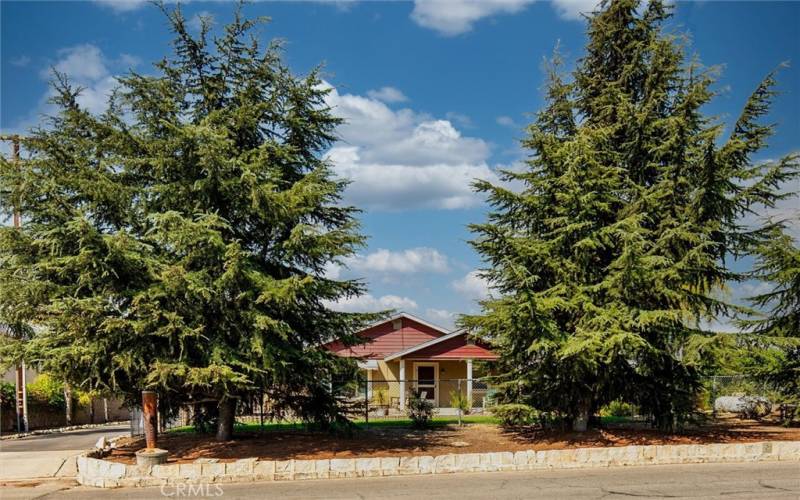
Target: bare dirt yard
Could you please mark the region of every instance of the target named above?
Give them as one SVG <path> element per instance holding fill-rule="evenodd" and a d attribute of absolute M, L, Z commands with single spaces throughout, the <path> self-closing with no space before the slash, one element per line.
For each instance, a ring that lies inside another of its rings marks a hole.
<path fill-rule="evenodd" d="M 402 455 L 406 456 L 505 451 L 562 449 L 569 448 L 661 444 L 689 444 L 747 442 L 770 440 L 800 440 L 800 428 L 779 426 L 775 423 L 744 420 L 729 417 L 718 419 L 713 423 L 674 434 L 668 434 L 634 425 L 611 425 L 581 433 L 526 428 L 518 429 L 505 429 L 495 424 L 473 423 L 460 426 L 453 424 L 443 425 L 424 430 L 398 426 L 374 426 L 367 429 L 356 428 L 350 436 L 320 432 L 289 430 L 258 432 L 238 432 L 234 440 L 223 443 L 214 442 L 213 436 L 190 433 L 170 433 L 159 436 L 159 447 L 170 451 L 170 463 L 191 462 L 199 458 L 215 458 L 224 461 L 253 457 L 269 460 L 342 458 Z M 143 439 L 127 438 L 119 443 L 118 447 L 108 459 L 125 463 L 135 463 L 135 451 L 144 447 Z"/>

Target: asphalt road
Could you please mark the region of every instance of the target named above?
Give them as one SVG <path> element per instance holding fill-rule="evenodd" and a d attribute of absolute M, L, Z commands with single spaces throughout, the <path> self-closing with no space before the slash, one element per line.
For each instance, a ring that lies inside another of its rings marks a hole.
<path fill-rule="evenodd" d="M 129 430 L 129 423 L 106 425 L 94 428 L 77 430 L 51 434 L 35 435 L 17 439 L 0 440 L 0 452 L 24 452 L 47 451 L 82 450 L 91 449 L 102 435 L 109 438 L 127 434 Z"/>
<path fill-rule="evenodd" d="M 128 424 L 112 424 L 89 429 L 84 429 L 51 434 L 29 436 L 24 438 L 0 441 L 0 482 L 5 481 L 33 478 L 73 477 L 78 473 L 74 457 L 83 451 L 93 448 L 98 439 L 102 436 L 109 438 L 120 435 L 126 435 L 129 431 Z M 0 500 L 5 500 L 5 491 L 0 489 Z"/>
<path fill-rule="evenodd" d="M 800 495 L 800 462 L 763 462 L 746 464 L 704 464 L 573 470 L 463 474 L 286 482 L 207 485 L 200 492 L 171 486 L 161 488 L 104 490 L 75 486 L 65 483 L 48 483 L 20 488 L 5 487 L 0 495 L 5 500 L 26 498 L 103 499 L 125 498 L 140 499 L 215 497 L 229 499 L 393 499 L 410 498 L 470 500 L 505 499 L 629 499 L 633 497 L 709 499 L 799 499 Z"/>

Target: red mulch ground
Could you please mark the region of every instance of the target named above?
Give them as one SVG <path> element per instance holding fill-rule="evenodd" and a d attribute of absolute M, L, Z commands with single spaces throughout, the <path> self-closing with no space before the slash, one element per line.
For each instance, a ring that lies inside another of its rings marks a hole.
<path fill-rule="evenodd" d="M 534 429 L 504 430 L 498 426 L 483 424 L 452 425 L 425 430 L 415 430 L 408 428 L 375 428 L 367 430 L 355 430 L 352 436 L 333 435 L 325 432 L 285 431 L 273 431 L 262 433 L 239 433 L 233 441 L 222 443 L 214 442 L 212 436 L 188 434 L 159 435 L 159 447 L 170 451 L 169 463 L 185 463 L 200 458 L 215 458 L 225 461 L 253 457 L 270 460 L 368 457 L 398 455 L 404 456 L 507 451 L 662 444 L 689 444 L 746 442 L 770 440 L 800 440 L 800 428 L 786 428 L 773 423 L 724 418 L 708 425 L 674 434 L 667 434 L 651 429 L 626 427 L 595 429 L 582 433 Z M 143 439 L 130 439 L 120 442 L 118 447 L 108 459 L 125 463 L 135 463 L 135 451 L 144 447 Z"/>

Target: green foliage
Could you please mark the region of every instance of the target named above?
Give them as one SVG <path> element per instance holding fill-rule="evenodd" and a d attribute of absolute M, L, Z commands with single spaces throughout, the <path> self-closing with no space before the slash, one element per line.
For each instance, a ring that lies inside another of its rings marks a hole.
<path fill-rule="evenodd" d="M 26 386 L 28 396 L 32 402 L 60 409 L 66 408 L 66 403 L 64 391 L 64 384 L 51 375 L 46 373 L 42 373 L 31 383 Z"/>
<path fill-rule="evenodd" d="M 416 394 L 412 394 L 406 403 L 406 414 L 412 422 L 413 427 L 418 428 L 426 428 L 429 426 L 434 414 L 434 406 L 432 402 L 426 399 L 419 398 Z"/>
<path fill-rule="evenodd" d="M 197 36 L 190 34 L 179 8 L 169 11 L 162 6 L 175 36 L 174 53 L 155 63 L 152 71 L 122 75 L 104 114 L 94 115 L 80 105 L 80 90 L 56 72 L 53 102 L 58 112 L 22 142 L 30 157 L 20 166 L 7 161 L 0 162 L 0 183 L 11 188 L 0 193 L 0 211 L 7 217 L 16 206 L 25 216 L 23 229 L 0 228 L 0 319 L 7 324 L 36 324 L 40 329 L 30 342 L 5 342 L 0 348 L 3 359 L 27 358 L 80 390 L 119 393 L 136 405 L 144 388 L 158 391 L 161 404 L 166 410 L 188 400 L 232 400 L 259 387 L 266 390 L 276 417 L 289 413 L 323 424 L 344 419 L 343 399 L 327 389 L 331 380 L 353 378 L 355 363 L 332 354 L 323 344 L 336 340 L 348 345 L 358 342 L 357 331 L 376 316 L 332 311 L 327 304 L 364 292 L 363 283 L 326 278 L 325 267 L 353 254 L 365 241 L 358 231 L 357 210 L 340 202 L 346 182 L 335 178 L 323 155 L 334 139 L 339 120 L 324 102 L 329 90 L 316 71 L 296 77 L 283 62 L 279 42 L 262 47 L 253 31 L 263 20 L 245 20 L 240 13 L 214 38 L 206 24 Z"/>
<path fill-rule="evenodd" d="M 459 390 L 453 390 L 449 392 L 450 400 L 450 406 L 460 411 L 462 415 L 468 415 L 471 410 L 470 403 L 469 399 L 466 394 Z"/>
<path fill-rule="evenodd" d="M 509 427 L 514 426 L 528 425 L 534 422 L 539 413 L 533 407 L 523 404 L 511 403 L 494 406 L 491 410 L 492 414 L 501 420 L 502 425 Z"/>
<path fill-rule="evenodd" d="M 530 153 L 525 169 L 503 172 L 502 183 L 476 182 L 476 190 L 487 195 L 493 209 L 484 223 L 470 225 L 475 237 L 472 244 L 487 263 L 481 274 L 493 287 L 493 296 L 482 302 L 482 314 L 463 317 L 460 324 L 492 344 L 501 356 L 494 379 L 502 391 L 502 401 L 533 405 L 544 411 L 572 418 L 578 426 L 587 416 L 615 399 L 636 405 L 660 428 L 670 431 L 690 417 L 696 403 L 702 371 L 714 365 L 728 345 L 723 336 L 700 325 L 743 309 L 720 298 L 723 287 L 748 277 L 731 269 L 730 262 L 767 236 L 767 228 L 744 228 L 740 219 L 787 196 L 781 187 L 798 175 L 798 155 L 766 163 L 752 161 L 774 129 L 761 123 L 774 96 L 774 76 L 769 74 L 750 97 L 730 134 L 722 138 L 723 126 L 701 112 L 714 96 L 715 71 L 686 58 L 682 42 L 663 30 L 672 8 L 657 0 L 642 8 L 636 0 L 607 1 L 588 21 L 588 45 L 571 76 L 563 75 L 558 54 L 547 71 L 546 104 L 528 127 L 522 144 Z"/>
<path fill-rule="evenodd" d="M 634 417 L 637 411 L 635 406 L 629 403 L 617 400 L 607 403 L 600 411 L 601 416 L 623 417 Z"/>
<path fill-rule="evenodd" d="M 0 407 L 5 411 L 13 411 L 15 408 L 15 384 L 10 382 L 0 381 Z"/>
<path fill-rule="evenodd" d="M 750 318 L 739 323 L 752 334 L 748 339 L 745 367 L 747 372 L 767 384 L 780 393 L 779 401 L 800 404 L 800 249 L 791 236 L 785 233 L 785 223 L 779 220 L 771 230 L 770 237 L 756 247 L 757 261 L 753 276 L 770 285 L 770 291 L 751 298 L 751 303 L 760 313 L 754 312 Z"/>

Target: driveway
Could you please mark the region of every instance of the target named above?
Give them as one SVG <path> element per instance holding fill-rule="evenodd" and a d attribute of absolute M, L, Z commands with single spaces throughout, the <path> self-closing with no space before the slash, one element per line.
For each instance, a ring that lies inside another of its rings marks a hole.
<path fill-rule="evenodd" d="M 59 433 L 29 436 L 24 438 L 0 441 L 0 480 L 15 480 L 33 478 L 72 477 L 77 471 L 74 457 L 81 452 L 92 448 L 101 436 L 112 437 L 129 434 L 129 424 L 111 424 L 94 428 L 77 430 Z"/>
<path fill-rule="evenodd" d="M 786 499 L 797 500 L 800 496 L 800 462 L 764 462 L 741 464 L 704 464 L 514 472 L 326 480 L 260 483 L 193 485 L 192 491 L 187 484 L 152 488 L 97 489 L 66 483 L 45 483 L 24 488 L 6 488 L 2 495 L 4 500 L 27 498 L 102 499 L 127 498 L 138 499 L 198 497 L 218 497 L 226 499 L 285 499 L 289 500 L 340 499 L 359 499 L 363 500 L 412 498 L 470 500 L 511 499 L 630 499 L 634 497 L 704 499 Z"/>

